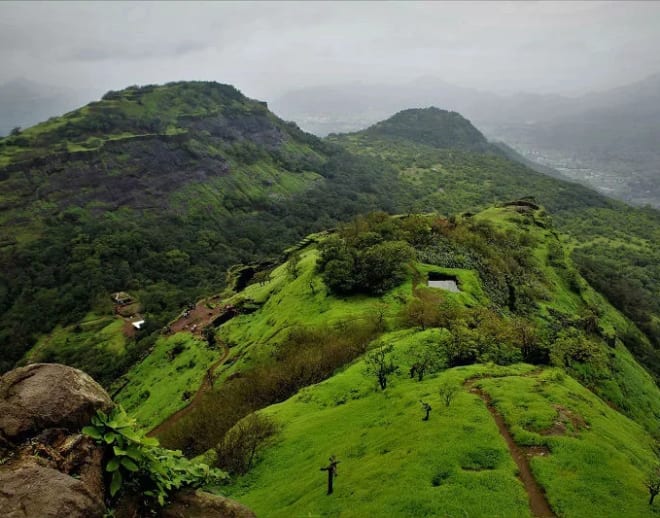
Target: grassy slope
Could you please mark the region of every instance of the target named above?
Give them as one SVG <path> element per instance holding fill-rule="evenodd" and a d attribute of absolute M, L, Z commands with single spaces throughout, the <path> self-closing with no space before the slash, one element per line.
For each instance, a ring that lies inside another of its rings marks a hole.
<path fill-rule="evenodd" d="M 416 382 L 405 375 L 412 360 L 411 349 L 420 342 L 438 343 L 442 329 L 393 331 L 380 339 L 393 344 L 400 373 L 384 394 L 375 389 L 375 380 L 364 375 L 364 362 L 360 359 L 326 382 L 303 390 L 286 402 L 263 410 L 280 422 L 283 430 L 252 472 L 234 482 L 228 492 L 264 516 L 357 516 L 380 515 L 386 508 L 389 516 L 529 516 L 526 498 L 505 445 L 481 399 L 463 388 L 450 408 L 445 409 L 438 395 L 438 387 L 448 380 L 457 385 L 474 376 L 498 377 L 475 382 L 490 395 L 520 445 L 544 445 L 552 453 L 531 459 L 532 468 L 554 509 L 563 516 L 649 516 L 643 478 L 654 461 L 651 436 L 644 428 L 607 405 L 600 398 L 559 369 L 537 370 L 525 363 L 507 367 L 480 365 L 451 369 Z M 312 269 L 316 252 L 313 247 L 303 251 L 298 278 L 292 279 L 284 264 L 274 271 L 265 285 L 253 284 L 238 296 L 264 303 L 258 312 L 229 321 L 220 332 L 239 347 L 232 372 L 264 354 L 280 332 L 299 321 L 308 325 L 368 315 L 378 302 L 361 296 L 338 299 L 328 296 Z M 579 294 L 570 290 L 565 279 L 548 262 L 548 242 L 558 239 L 550 229 L 521 224 L 521 217 L 508 209 L 497 208 L 477 214 L 502 229 L 524 228 L 538 239 L 533 252 L 548 282 L 548 297 L 538 318 L 549 318 L 547 308 L 573 313 L 590 304 L 601 308 L 601 325 L 609 331 L 632 325 L 582 280 Z M 640 422 L 651 428 L 658 425 L 658 389 L 620 342 L 608 351 L 613 380 L 599 380 L 597 390 L 611 401 L 623 405 Z M 454 296 L 462 303 L 486 302 L 477 277 L 470 271 L 446 269 L 459 276 L 468 292 Z M 557 408 L 565 409 L 586 422 L 583 428 L 569 428 L 564 435 L 549 436 L 540 434 L 559 418 Z M 324 496 L 325 475 L 318 470 L 332 453 L 341 458 L 335 496 Z M 386 296 L 390 326 L 398 326 L 393 303 L 400 307 L 400 296 L 409 297 L 413 288 L 409 281 Z M 420 398 L 434 407 L 430 423 L 421 422 Z M 420 264 L 416 266 L 421 274 L 440 267 Z M 473 472 L 475 462 L 494 468 Z M 310 280 L 315 282 L 315 295 L 309 287 Z"/>
<path fill-rule="evenodd" d="M 601 295 L 580 278 L 568 257 L 564 257 L 553 265 L 549 257 L 549 246 L 553 241 L 559 244 L 559 237 L 552 230 L 525 223 L 524 217 L 507 208 L 489 208 L 477 214 L 475 219 L 484 219 L 509 232 L 522 231 L 527 233 L 535 239 L 533 251 L 538 267 L 546 280 L 547 300 L 538 302 L 541 309 L 538 319 L 550 319 L 549 310 L 554 310 L 574 316 L 589 307 L 596 308 L 600 314 L 599 324 L 606 332 L 620 335 L 626 332 L 635 333 L 644 339 L 633 324 L 619 312 Z M 638 364 L 630 352 L 618 339 L 615 346 L 607 348 L 606 353 L 608 365 L 604 371 L 596 375 L 589 388 L 595 391 L 608 402 L 639 422 L 644 424 L 648 430 L 656 431 L 660 417 L 660 393 L 651 375 Z M 560 270 L 574 273 L 580 287 L 578 292 L 570 287 L 566 274 L 561 275 Z"/>
<path fill-rule="evenodd" d="M 436 393 L 438 384 L 448 378 L 457 379 L 452 371 L 420 383 L 401 377 L 384 393 L 374 390 L 374 380 L 363 375 L 363 365 L 360 361 L 324 383 L 304 390 L 288 402 L 268 408 L 265 413 L 273 416 L 283 427 L 276 445 L 266 451 L 256 469 L 248 476 L 235 482 L 228 492 L 264 516 L 379 516 L 386 512 L 388 516 L 530 516 L 523 487 L 516 479 L 515 466 L 499 433 L 486 408 L 479 398 L 462 391 L 449 409 L 443 408 Z M 341 460 L 334 496 L 325 497 L 325 474 L 318 470 L 333 453 Z M 419 400 L 423 398 L 433 406 L 430 422 L 423 422 Z M 399 335 L 397 343 L 410 342 L 409 337 Z M 479 464 L 487 465 L 492 469 L 470 470 Z M 525 370 L 524 365 L 510 370 Z M 472 372 L 483 370 L 477 366 Z"/>
<path fill-rule="evenodd" d="M 439 149 L 417 142 L 419 135 L 402 133 L 405 137 L 374 135 L 364 132 L 328 137 L 329 141 L 342 145 L 353 153 L 382 159 L 399 171 L 399 175 L 407 184 L 407 189 L 416 201 L 412 204 L 418 212 L 438 211 L 444 214 L 481 210 L 490 204 L 518 197 L 533 196 L 550 211 L 558 230 L 571 236 L 570 251 L 575 250 L 580 270 L 585 273 L 591 272 L 590 277 L 617 307 L 638 323 L 650 322 L 643 328 L 649 338 L 655 338 L 655 346 L 637 344 L 635 354 L 651 368 L 657 377 L 660 370 L 660 354 L 657 349 L 657 335 L 660 328 L 660 261 L 660 212 L 650 208 L 634 208 L 596 193 L 580 185 L 560 180 L 533 171 L 521 164 L 493 154 L 472 154 L 454 150 Z"/>
<path fill-rule="evenodd" d="M 534 367 L 522 364 L 505 368 L 481 365 L 452 369 L 418 382 L 400 375 L 385 393 L 375 390 L 373 380 L 364 376 L 364 364 L 360 360 L 330 380 L 304 390 L 286 402 L 264 410 L 283 426 L 275 444 L 266 450 L 253 473 L 235 481 L 228 492 L 263 516 L 375 516 L 387 509 L 388 516 L 529 516 L 525 492 L 515 476 L 515 468 L 504 442 L 482 400 L 463 387 L 448 410 L 438 396 L 438 386 L 448 380 L 456 384 L 478 375 L 508 376 L 477 383 L 493 395 L 496 406 L 513 427 L 516 441 L 548 444 L 551 454 L 532 459 L 532 468 L 553 507 L 565 517 L 604 516 L 649 516 L 642 479 L 654 461 L 650 437 L 642 428 L 611 409 L 574 380 L 552 369 L 527 377 Z M 521 422 L 529 428 L 550 426 L 556 413 L 553 403 L 573 410 L 589 422 L 589 428 L 567 436 L 544 437 L 520 429 Z M 324 474 L 318 471 L 332 453 L 341 460 L 334 497 L 324 496 Z M 403 332 L 385 337 L 395 345 L 401 367 L 405 367 L 407 348 L 425 336 Z M 429 423 L 421 421 L 420 398 L 434 406 Z"/>
<path fill-rule="evenodd" d="M 480 365 L 451 369 L 427 376 L 421 383 L 407 377 L 413 349 L 421 343 L 437 344 L 447 329 L 400 329 L 399 311 L 413 291 L 412 278 L 379 299 L 362 296 L 339 298 L 329 294 L 315 270 L 316 245 L 312 243 L 301 251 L 296 276 L 285 262 L 273 270 L 264 283 L 253 283 L 229 300 L 236 304 L 247 300 L 261 305 L 256 312 L 234 318 L 220 327 L 218 334 L 231 348 L 230 360 L 220 369 L 220 380 L 267 358 L 280 338 L 293 326 L 335 325 L 344 320 L 372 318 L 383 307 L 390 332 L 379 339 L 395 346 L 394 358 L 401 369 L 384 394 L 375 388 L 375 379 L 364 375 L 364 360 L 357 360 L 323 383 L 304 389 L 286 402 L 263 409 L 282 426 L 281 432 L 248 475 L 237 479 L 225 490 L 263 516 L 378 516 L 386 509 L 389 516 L 530 516 L 526 495 L 504 442 L 482 400 L 462 385 L 465 379 L 491 375 L 475 383 L 490 395 L 520 445 L 545 445 L 552 453 L 531 459 L 534 474 L 546 492 L 552 507 L 563 516 L 649 516 L 642 479 L 654 460 L 651 437 L 643 427 L 608 406 L 602 400 L 559 369 L 539 369 L 523 363 L 510 366 Z M 184 391 L 194 392 L 218 354 L 184 333 L 159 339 L 150 355 L 128 374 L 129 383 L 116 398 L 148 429 L 185 404 L 181 397 Z M 525 224 L 512 209 L 494 208 L 474 216 L 511 232 L 522 231 L 532 234 L 533 253 L 548 282 L 548 297 L 538 318 L 549 318 L 547 308 L 576 312 L 588 302 L 602 308 L 601 325 L 610 330 L 631 324 L 584 283 L 579 294 L 569 289 L 566 281 L 548 262 L 549 242 L 556 238 L 550 229 Z M 611 381 L 600 379 L 598 388 L 609 400 L 626 403 L 640 424 L 657 425 L 658 389 L 620 343 L 608 352 L 615 370 Z M 457 275 L 465 292 L 445 295 L 464 305 L 489 303 L 475 271 L 416 264 L 421 279 L 431 270 Z M 565 435 L 549 436 L 538 433 L 551 426 L 558 417 L 557 404 L 584 420 L 586 426 L 576 430 L 569 425 Z M 325 474 L 318 470 L 333 453 L 341 460 L 335 495 L 325 497 Z M 449 410 L 441 401 L 437 389 L 447 381 L 461 387 Z M 420 398 L 434 406 L 429 423 L 421 421 Z M 184 351 L 171 360 L 167 354 L 178 343 L 184 344 Z M 620 393 L 623 379 L 628 392 Z"/>
<path fill-rule="evenodd" d="M 644 480 L 655 461 L 651 439 L 641 427 L 612 409 L 574 380 L 558 370 L 551 369 L 530 377 L 514 377 L 482 380 L 477 384 L 491 395 L 496 408 L 504 415 L 516 441 L 520 444 L 548 446 L 551 452 L 548 456 L 533 458 L 531 464 L 538 480 L 545 487 L 552 507 L 560 516 L 649 516 Z M 542 435 L 537 433 L 552 427 L 557 421 L 566 423 L 568 429 L 564 435 Z M 557 405 L 561 405 L 562 411 L 584 420 L 584 424 L 573 425 L 569 419 L 560 417 Z"/>
<path fill-rule="evenodd" d="M 128 382 L 115 397 L 115 401 L 120 404 L 147 430 L 151 429 L 175 412 L 187 404 L 187 399 L 182 398 L 185 392 L 190 397 L 195 394 L 205 376 L 206 371 L 220 355 L 220 350 L 210 349 L 205 342 L 194 337 L 187 331 L 170 336 L 159 338 L 150 354 L 123 377 Z M 176 354 L 172 351 L 180 351 Z"/>
<path fill-rule="evenodd" d="M 123 333 L 124 321 L 119 318 L 91 313 L 84 318 L 77 326 L 69 326 L 65 327 L 59 326 L 48 335 L 44 335 L 26 355 L 26 361 L 37 361 L 51 349 L 62 350 L 93 347 L 103 349 L 118 356 L 125 353 L 126 338 Z"/>

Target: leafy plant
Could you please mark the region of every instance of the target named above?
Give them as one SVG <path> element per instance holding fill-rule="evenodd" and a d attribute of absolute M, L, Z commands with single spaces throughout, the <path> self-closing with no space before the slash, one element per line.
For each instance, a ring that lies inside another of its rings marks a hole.
<path fill-rule="evenodd" d="M 203 464 L 193 462 L 185 458 L 180 451 L 170 450 L 160 447 L 157 439 L 146 437 L 143 432 L 137 430 L 135 419 L 129 417 L 121 407 L 117 407 L 109 416 L 99 411 L 91 420 L 91 425 L 83 428 L 83 433 L 94 439 L 97 443 L 105 445 L 108 451 L 105 469 L 110 475 L 110 496 L 115 497 L 122 487 L 127 487 L 155 500 L 162 506 L 172 491 L 185 487 L 200 487 L 218 483 L 227 478 L 226 473 Z"/>

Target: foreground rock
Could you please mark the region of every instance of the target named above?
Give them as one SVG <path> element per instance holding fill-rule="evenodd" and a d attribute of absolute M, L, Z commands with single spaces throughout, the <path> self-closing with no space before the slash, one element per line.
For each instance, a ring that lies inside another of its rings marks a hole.
<path fill-rule="evenodd" d="M 78 369 L 56 364 L 34 364 L 13 370 L 0 378 L 0 434 L 5 442 L 15 442 L 35 435 L 48 428 L 63 428 L 73 431 L 78 431 L 88 423 L 97 410 L 108 411 L 114 405 L 106 391 L 88 375 Z"/>
<path fill-rule="evenodd" d="M 108 411 L 114 406 L 106 391 L 84 372 L 70 367 L 54 364 L 34 364 L 11 371 L 0 378 L 0 453 L 4 458 L 0 468 L 0 504 L 1 516 L 9 518 L 65 518 L 101 518 L 106 510 L 104 503 L 103 458 L 104 450 L 80 432 L 97 410 Z"/>
<path fill-rule="evenodd" d="M 82 434 L 81 430 L 98 410 L 109 412 L 114 405 L 106 391 L 89 376 L 80 370 L 57 364 L 35 364 L 13 370 L 0 377 L 0 518 L 102 518 L 106 513 L 105 499 L 107 494 L 104 482 L 104 448 Z M 173 495 L 169 504 L 158 512 L 164 518 L 254 518 L 254 514 L 247 508 L 234 501 L 199 491 L 186 490 Z M 114 515 L 118 518 L 143 518 L 139 503 L 144 498 L 128 497 L 118 503 Z"/>
<path fill-rule="evenodd" d="M 172 500 L 161 512 L 161 518 L 257 518 L 251 510 L 235 501 L 200 491 L 185 490 L 180 492 L 174 496 Z"/>
<path fill-rule="evenodd" d="M 38 461 L 25 457 L 16 462 L 0 467 L 0 506 L 3 518 L 102 518 L 105 512 L 103 500 L 93 493 L 84 482 L 57 470 L 39 465 Z"/>

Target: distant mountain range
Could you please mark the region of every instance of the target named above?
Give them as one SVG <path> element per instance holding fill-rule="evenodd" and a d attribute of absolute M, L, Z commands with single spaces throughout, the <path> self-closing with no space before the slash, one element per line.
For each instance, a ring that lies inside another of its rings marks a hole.
<path fill-rule="evenodd" d="M 304 129 L 319 135 L 359 130 L 380 120 L 392 113 L 412 106 L 423 107 L 432 105 L 462 113 L 483 130 L 490 139 L 502 141 L 530 160 L 559 170 L 564 176 L 591 186 L 609 195 L 636 204 L 660 207 L 660 188 L 657 181 L 660 174 L 660 74 L 636 83 L 604 92 L 591 93 L 575 98 L 553 95 L 519 94 L 504 96 L 452 85 L 436 78 L 424 78 L 396 85 L 357 83 L 299 89 L 285 94 L 271 103 L 272 109 L 282 117 L 294 120 Z"/>

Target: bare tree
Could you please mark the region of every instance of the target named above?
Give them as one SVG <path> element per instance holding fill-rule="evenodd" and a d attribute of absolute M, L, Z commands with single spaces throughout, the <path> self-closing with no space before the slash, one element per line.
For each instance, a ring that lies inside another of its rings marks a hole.
<path fill-rule="evenodd" d="M 429 419 L 430 413 L 432 409 L 431 405 L 424 401 L 420 400 L 420 402 L 425 413 L 425 416 L 421 419 L 424 421 L 428 421 Z"/>

